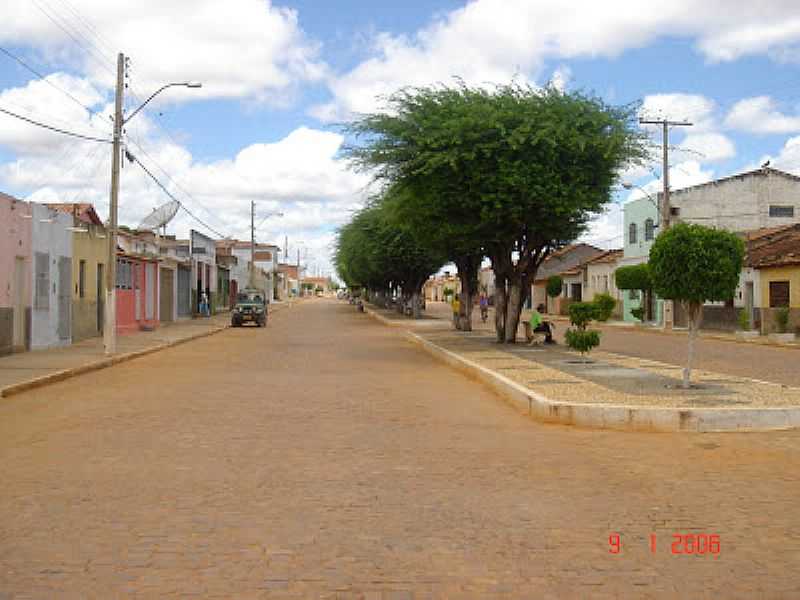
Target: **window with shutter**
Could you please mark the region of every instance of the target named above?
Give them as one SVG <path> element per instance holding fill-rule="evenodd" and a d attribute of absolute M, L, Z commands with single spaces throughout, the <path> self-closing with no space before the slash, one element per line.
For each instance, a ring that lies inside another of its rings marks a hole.
<path fill-rule="evenodd" d="M 790 281 L 774 281 L 769 283 L 769 305 L 771 308 L 776 307 L 789 307 L 790 291 Z"/>

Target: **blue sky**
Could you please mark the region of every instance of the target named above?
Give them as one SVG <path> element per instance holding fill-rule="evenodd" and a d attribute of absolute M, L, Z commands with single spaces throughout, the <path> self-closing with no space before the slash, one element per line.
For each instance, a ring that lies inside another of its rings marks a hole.
<path fill-rule="evenodd" d="M 436 0 L 387 3 L 362 0 L 269 2 L 265 0 L 140 0 L 135 8 L 97 0 L 12 0 L 0 29 L 0 45 L 45 76 L 44 82 L 4 54 L 0 56 L 0 107 L 86 135 L 109 135 L 115 53 L 122 50 L 131 57 L 129 81 L 137 97 L 128 96 L 128 107 L 168 81 L 202 80 L 203 90 L 170 89 L 128 125 L 127 146 L 206 224 L 226 236 L 246 233 L 250 200 L 257 200 L 259 214 L 282 210 L 284 217 L 267 217 L 258 237 L 282 243 L 287 235 L 291 252 L 301 240 L 313 269 L 328 269 L 333 232 L 363 202 L 369 180 L 348 170 L 337 154 L 343 139 L 336 125 L 356 112 L 379 109 L 375 97 L 401 87 L 445 81 L 457 76 L 474 85 L 508 82 L 512 77 L 540 86 L 550 81 L 567 89 L 591 91 L 612 103 L 642 102 L 644 115 L 691 119 L 696 126 L 672 131 L 672 187 L 690 185 L 751 168 L 770 157 L 773 165 L 800 174 L 800 5 L 787 0 L 752 3 L 711 0 L 700 6 L 686 0 L 663 3 L 614 0 L 604 3 L 581 0 L 568 4 L 530 0 Z M 72 140 L 0 114 L 0 190 L 34 200 L 91 201 L 102 215 L 107 210 L 109 150 L 94 143 Z M 136 165 L 127 165 L 122 178 L 121 221 L 133 224 L 167 198 Z M 586 239 L 610 247 L 621 241 L 621 216 L 617 205 L 595 223 Z M 650 169 L 625 172 L 624 178 L 652 191 L 660 186 L 661 166 L 655 160 Z M 179 235 L 204 226 L 182 212 L 169 227 Z"/>

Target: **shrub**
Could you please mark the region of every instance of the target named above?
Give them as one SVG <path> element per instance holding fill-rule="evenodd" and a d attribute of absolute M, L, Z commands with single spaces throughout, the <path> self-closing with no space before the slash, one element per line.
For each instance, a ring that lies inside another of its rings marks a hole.
<path fill-rule="evenodd" d="M 569 315 L 571 323 L 576 326 L 579 330 L 585 330 L 587 325 L 591 320 L 596 318 L 597 308 L 594 303 L 584 302 L 574 302 L 569 307 Z"/>
<path fill-rule="evenodd" d="M 790 313 L 788 307 L 779 307 L 775 312 L 775 322 L 778 333 L 786 333 L 788 330 L 788 326 Z"/>
<path fill-rule="evenodd" d="M 751 327 L 750 322 L 749 314 L 747 309 L 742 309 L 739 313 L 737 318 L 738 324 L 741 330 L 745 331 L 749 331 Z"/>
<path fill-rule="evenodd" d="M 583 356 L 600 343 L 600 332 L 586 329 L 589 322 L 597 316 L 598 308 L 594 303 L 582 302 L 574 302 L 569 307 L 569 314 L 571 323 L 575 326 L 575 329 L 570 328 L 565 333 L 565 339 L 569 347 L 579 352 Z"/>
<path fill-rule="evenodd" d="M 546 292 L 548 296 L 553 297 L 558 297 L 562 293 L 563 287 L 563 279 L 557 275 L 553 275 L 548 278 L 546 286 Z"/>
<path fill-rule="evenodd" d="M 596 294 L 593 300 L 593 303 L 596 308 L 596 319 L 603 322 L 607 321 L 611 316 L 616 306 L 616 300 L 610 295 L 606 293 L 601 294 Z"/>
<path fill-rule="evenodd" d="M 638 307 L 630 310 L 632 316 L 640 321 L 644 320 L 645 311 L 645 307 Z"/>
<path fill-rule="evenodd" d="M 568 329 L 565 333 L 565 339 L 569 347 L 579 352 L 584 356 L 600 343 L 600 332 L 595 330 Z"/>

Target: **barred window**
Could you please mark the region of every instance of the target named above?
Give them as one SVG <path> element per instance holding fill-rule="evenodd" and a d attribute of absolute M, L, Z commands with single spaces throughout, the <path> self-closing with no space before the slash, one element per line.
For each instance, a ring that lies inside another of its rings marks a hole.
<path fill-rule="evenodd" d="M 645 220 L 645 241 L 650 241 L 654 239 L 654 223 L 653 219 L 649 218 Z"/>
<path fill-rule="evenodd" d="M 631 223 L 629 226 L 629 244 L 636 244 L 637 242 L 637 227 L 635 223 Z"/>
<path fill-rule="evenodd" d="M 49 289 L 50 285 L 49 262 L 49 253 L 35 252 L 35 290 L 34 309 L 49 309 Z"/>

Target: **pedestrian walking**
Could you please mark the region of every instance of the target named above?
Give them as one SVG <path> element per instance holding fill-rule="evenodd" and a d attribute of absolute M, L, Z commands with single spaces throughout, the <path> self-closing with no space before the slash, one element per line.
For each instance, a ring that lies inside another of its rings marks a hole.
<path fill-rule="evenodd" d="M 208 301 L 208 296 L 206 292 L 202 292 L 200 300 L 200 314 L 203 316 L 210 316 Z"/>
<path fill-rule="evenodd" d="M 482 322 L 486 323 L 488 316 L 488 297 L 482 293 L 479 300 L 480 311 Z"/>
<path fill-rule="evenodd" d="M 455 328 L 459 330 L 460 305 L 460 298 L 459 294 L 455 294 L 452 302 L 453 318 L 453 323 Z"/>

